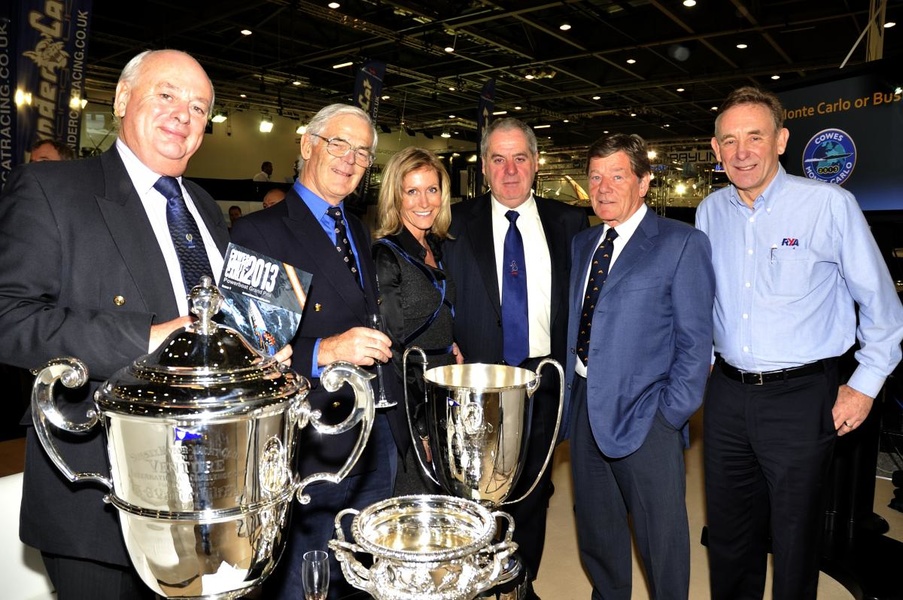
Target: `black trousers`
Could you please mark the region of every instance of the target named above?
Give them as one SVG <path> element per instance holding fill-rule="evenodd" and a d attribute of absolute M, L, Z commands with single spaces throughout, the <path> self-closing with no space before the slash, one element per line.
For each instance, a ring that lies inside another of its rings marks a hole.
<path fill-rule="evenodd" d="M 547 366 L 539 373 L 541 377 L 539 385 L 533 396 L 533 412 L 526 456 L 521 474 L 508 499 L 513 500 L 521 497 L 536 480 L 552 444 L 560 397 L 560 381 L 556 370 L 551 366 Z M 500 507 L 514 518 L 515 528 L 513 539 L 518 545 L 518 554 L 529 572 L 527 578 L 532 581 L 537 576 L 544 547 L 548 504 L 553 492 L 551 477 L 551 460 L 531 493 L 522 500 Z M 527 359 L 521 367 L 535 371 L 541 359 Z"/>
<path fill-rule="evenodd" d="M 58 600 L 152 600 L 158 597 L 141 580 L 133 569 L 89 560 L 42 553 L 42 558 L 49 577 L 55 589 Z"/>
<path fill-rule="evenodd" d="M 816 600 L 827 477 L 836 437 L 831 410 L 838 394 L 837 360 L 827 360 L 825 372 L 758 386 L 740 383 L 725 376 L 719 365 L 715 366 L 706 391 L 703 432 L 710 582 L 713 600 L 761 599 L 764 593 L 769 537 L 774 557 L 773 600 Z"/>

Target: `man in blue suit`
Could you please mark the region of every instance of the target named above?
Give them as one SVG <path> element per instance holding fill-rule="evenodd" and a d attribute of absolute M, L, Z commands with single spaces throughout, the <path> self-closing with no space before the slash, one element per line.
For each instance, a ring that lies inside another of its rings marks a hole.
<path fill-rule="evenodd" d="M 689 590 L 689 530 L 685 502 L 685 472 L 683 451 L 688 441 L 687 420 L 701 405 L 711 357 L 714 278 L 708 237 L 686 224 L 660 217 L 643 203 L 652 175 L 645 142 L 637 135 L 615 134 L 597 140 L 588 151 L 589 192 L 594 212 L 604 223 L 579 233 L 573 240 L 566 373 L 569 379 L 567 413 L 579 548 L 582 562 L 593 583 L 593 600 L 630 600 L 632 565 L 630 515 L 653 599 L 687 599 Z"/>

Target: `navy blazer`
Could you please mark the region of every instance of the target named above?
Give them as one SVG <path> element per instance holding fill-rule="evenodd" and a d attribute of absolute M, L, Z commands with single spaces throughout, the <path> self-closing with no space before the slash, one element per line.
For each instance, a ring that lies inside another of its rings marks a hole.
<path fill-rule="evenodd" d="M 73 356 L 85 363 L 89 372 L 90 384 L 72 391 L 56 385 L 58 408 L 74 422 L 84 422 L 96 388 L 118 370 L 148 352 L 150 325 L 179 317 L 176 299 L 164 259 L 146 213 L 115 146 L 98 157 L 69 161 L 51 161 L 24 165 L 12 172 L 0 199 L 0 350 L 0 362 L 33 370 L 56 357 Z M 103 502 L 104 487 L 69 483 L 51 462 L 29 428 L 19 533 L 22 541 L 43 551 L 123 565 L 129 565 L 115 508 Z M 62 455 L 73 470 L 109 474 L 102 428 L 95 427 L 89 435 L 72 435 L 56 441 Z M 228 228 L 217 203 L 195 183 L 182 179 L 221 253 L 228 243 Z"/>
<path fill-rule="evenodd" d="M 317 339 L 336 335 L 354 327 L 368 326 L 367 316 L 379 312 L 375 267 L 370 252 L 371 240 L 369 232 L 360 220 L 345 210 L 348 233 L 353 238 L 363 282 L 363 290 L 355 279 L 318 221 L 295 190 L 291 189 L 282 202 L 260 211 L 256 211 L 237 220 L 232 230 L 233 242 L 294 266 L 313 275 L 298 331 L 293 341 L 292 369 L 310 380 L 312 387 L 308 400 L 314 408 L 322 410 L 324 420 L 337 423 L 346 417 L 353 405 L 353 395 L 345 388 L 334 394 L 329 394 L 319 386 L 319 379 L 313 376 L 314 352 Z M 326 470 L 332 472 L 344 464 L 359 434 L 359 426 L 343 434 L 325 437 L 315 435 L 312 427 L 302 430 L 299 457 L 299 471 L 302 476 Z M 410 438 L 400 402 L 397 407 L 385 410 L 397 445 Z M 368 444 L 351 474 L 356 474 L 374 469 L 376 457 Z"/>
<path fill-rule="evenodd" d="M 447 269 L 457 288 L 454 331 L 455 339 L 467 362 L 501 363 L 503 359 L 500 294 L 493 237 L 490 193 L 465 201 L 452 205 L 451 238 L 444 244 L 444 253 Z M 552 279 L 550 294 L 551 356 L 563 365 L 565 360 L 568 278 L 571 262 L 570 243 L 574 235 L 588 227 L 587 214 L 581 209 L 558 201 L 535 197 L 536 204 L 550 253 Z M 524 239 L 526 245 L 534 240 Z"/>
<path fill-rule="evenodd" d="M 709 373 L 712 348 L 714 277 L 709 240 L 705 234 L 682 222 L 663 218 L 649 209 L 633 235 L 621 251 L 605 282 L 596 305 L 588 354 L 587 379 L 587 403 L 592 430 L 600 450 L 609 458 L 620 458 L 633 452 L 643 443 L 658 411 L 676 430 L 682 430 L 687 443 L 687 420 L 702 404 L 705 384 Z M 570 290 L 570 316 L 567 332 L 568 355 L 565 375 L 572 383 L 577 359 L 575 349 L 589 263 L 601 238 L 602 225 L 598 225 L 574 237 Z M 570 424 L 569 410 L 572 403 L 569 390 L 566 400 L 566 424 Z"/>

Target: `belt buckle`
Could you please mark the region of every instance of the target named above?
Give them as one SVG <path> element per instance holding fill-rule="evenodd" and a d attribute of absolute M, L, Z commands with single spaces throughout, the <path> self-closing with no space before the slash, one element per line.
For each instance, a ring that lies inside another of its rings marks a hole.
<path fill-rule="evenodd" d="M 760 386 L 764 384 L 763 376 L 762 373 L 754 372 L 750 372 L 740 371 L 741 379 L 742 383 L 747 384 Z"/>

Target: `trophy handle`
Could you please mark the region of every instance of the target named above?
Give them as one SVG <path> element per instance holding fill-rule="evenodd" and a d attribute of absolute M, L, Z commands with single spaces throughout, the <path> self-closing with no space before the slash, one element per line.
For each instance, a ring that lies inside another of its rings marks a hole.
<path fill-rule="evenodd" d="M 403 373 L 402 384 L 404 388 L 404 402 L 408 425 L 409 432 L 416 457 L 422 471 L 430 480 L 440 486 L 440 483 L 430 467 L 428 467 L 422 453 L 424 452 L 420 443 L 419 437 L 415 433 L 413 421 L 408 400 L 407 371 L 407 361 L 409 353 L 414 352 L 418 352 L 422 358 L 423 364 L 423 371 L 424 379 L 428 364 L 426 354 L 422 349 L 416 346 L 411 346 L 403 353 Z M 424 382 L 424 405 L 427 401 L 426 392 L 426 386 Z"/>
<path fill-rule="evenodd" d="M 58 379 L 68 388 L 77 388 L 83 386 L 88 380 L 87 366 L 76 358 L 66 357 L 52 360 L 39 370 L 33 371 L 36 377 L 33 385 L 31 403 L 32 418 L 39 440 L 45 451 L 59 470 L 70 482 L 95 481 L 105 486 L 108 490 L 112 491 L 112 481 L 98 473 L 76 473 L 66 463 L 59 452 L 47 423 L 48 421 L 57 428 L 73 433 L 84 433 L 93 428 L 99 421 L 98 413 L 92 408 L 87 413 L 88 421 L 81 423 L 75 423 L 67 419 L 58 409 L 53 399 L 52 388 Z"/>
<path fill-rule="evenodd" d="M 553 359 L 545 358 L 538 364 L 536 372 L 537 376 L 532 385 L 532 389 L 529 389 L 529 393 L 533 393 L 538 389 L 541 378 L 540 372 L 547 364 L 555 367 L 558 372 L 560 384 L 559 402 L 555 426 L 549 449 L 543 465 L 529 489 L 520 497 L 514 500 L 508 500 L 500 504 L 505 505 L 515 503 L 520 501 L 527 497 L 533 491 L 546 470 L 553 456 L 557 441 L 562 418 L 564 401 L 564 375 L 562 365 Z"/>
<path fill-rule="evenodd" d="M 310 496 L 302 493 L 306 486 L 316 481 L 326 481 L 336 484 L 345 478 L 359 459 L 369 438 L 375 416 L 375 409 L 372 389 L 368 381 L 375 376 L 348 362 L 338 361 L 325 367 L 321 375 L 320 382 L 328 392 L 335 392 L 346 382 L 353 388 L 355 396 L 355 404 L 350 414 L 341 423 L 334 425 L 325 424 L 320 421 L 320 411 L 314 411 L 310 413 L 309 423 L 319 432 L 328 435 L 334 435 L 346 432 L 362 421 L 361 431 L 354 447 L 346 462 L 337 473 L 320 472 L 309 475 L 297 484 L 296 495 L 300 504 L 307 504 L 310 500 Z"/>
<path fill-rule="evenodd" d="M 373 584 L 370 580 L 370 571 L 354 555 L 367 553 L 362 547 L 355 543 L 346 541 L 342 523 L 342 519 L 347 515 L 358 515 L 359 511 L 352 508 L 346 508 L 337 513 L 334 520 L 336 539 L 328 540 L 327 545 L 334 553 L 341 566 L 343 574 L 350 584 L 369 593 L 373 592 Z"/>

